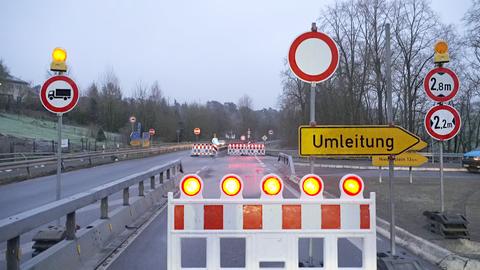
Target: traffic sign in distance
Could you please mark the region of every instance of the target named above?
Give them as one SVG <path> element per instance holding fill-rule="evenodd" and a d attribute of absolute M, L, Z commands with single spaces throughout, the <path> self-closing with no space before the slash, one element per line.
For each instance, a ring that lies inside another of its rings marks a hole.
<path fill-rule="evenodd" d="M 415 152 L 406 152 L 399 155 L 395 156 L 394 162 L 394 166 L 401 167 L 413 167 L 420 166 L 427 162 L 428 160 L 429 159 L 422 155 Z M 388 156 L 373 156 L 372 159 L 372 164 L 373 166 L 384 167 L 389 166 L 389 161 Z"/>
<path fill-rule="evenodd" d="M 131 116 L 129 119 L 130 123 L 135 123 L 136 121 L 136 117 L 135 116 Z"/>
<path fill-rule="evenodd" d="M 291 45 L 288 57 L 290 67 L 292 71 L 299 79 L 309 83 L 315 83 L 325 81 L 336 71 L 339 63 L 339 55 L 337 46 L 333 39 L 321 32 L 307 32 L 297 37 Z"/>
<path fill-rule="evenodd" d="M 372 126 L 368 125 L 348 126 L 339 126 L 334 125 L 330 126 L 300 126 L 298 131 L 299 139 L 299 156 L 363 156 L 386 155 L 398 155 L 416 145 L 420 140 L 416 135 L 398 126 Z"/>
<path fill-rule="evenodd" d="M 446 105 L 439 105 L 431 108 L 427 113 L 425 117 L 424 125 L 427 132 L 432 138 L 442 141 L 449 140 L 456 136 L 460 129 L 461 125 L 461 120 L 460 115 L 456 109 L 450 106 Z"/>
<path fill-rule="evenodd" d="M 200 128 L 194 128 L 193 133 L 194 131 L 194 134 L 198 136 L 198 134 L 199 136 L 201 132 Z"/>
<path fill-rule="evenodd" d="M 149 129 L 149 133 L 151 136 L 155 135 L 155 129 L 151 128 Z"/>
<path fill-rule="evenodd" d="M 263 141 L 267 141 L 268 137 L 265 135 L 263 135 L 262 138 Z"/>
<path fill-rule="evenodd" d="M 42 105 L 48 110 L 53 113 L 65 113 L 71 111 L 76 105 L 78 101 L 79 97 L 79 93 L 78 88 L 74 81 L 71 78 L 61 75 L 50 77 L 44 84 L 43 84 L 39 94 Z"/>
<path fill-rule="evenodd" d="M 445 102 L 450 100 L 457 94 L 460 85 L 459 80 L 456 74 L 451 70 L 447 68 L 439 67 L 433 69 L 428 72 L 424 80 L 424 88 L 426 93 L 428 97 L 437 102 Z"/>
<path fill-rule="evenodd" d="M 269 135 L 273 135 L 274 133 L 274 132 L 271 128 L 268 132 Z"/>

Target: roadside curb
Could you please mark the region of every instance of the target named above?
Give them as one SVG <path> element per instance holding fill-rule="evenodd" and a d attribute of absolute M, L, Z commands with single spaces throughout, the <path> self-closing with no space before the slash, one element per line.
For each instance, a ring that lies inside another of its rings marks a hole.
<path fill-rule="evenodd" d="M 434 244 L 431 242 L 415 235 L 397 226 L 396 227 L 396 243 L 409 250 L 413 253 L 434 264 L 439 266 L 441 269 L 450 270 L 455 270 L 459 269 L 468 270 L 480 269 L 480 262 L 479 260 L 467 258 L 456 254 L 444 248 Z M 389 231 L 390 223 L 382 219 L 377 217 L 377 232 L 386 238 L 390 240 L 390 233 Z"/>
<path fill-rule="evenodd" d="M 371 170 L 379 170 L 379 168 L 382 168 L 382 170 L 388 170 L 388 167 L 365 166 L 355 165 L 345 165 L 325 164 L 315 164 L 315 167 L 326 168 L 347 169 Z M 412 171 L 439 171 L 439 168 L 428 168 L 416 167 L 412 167 Z M 464 168 L 444 168 L 444 172 L 467 172 L 468 170 Z M 410 169 L 407 167 L 395 167 L 395 170 L 400 171 L 407 171 Z M 310 166 L 310 164 L 309 163 L 305 163 L 295 162 L 294 165 L 301 166 Z"/>

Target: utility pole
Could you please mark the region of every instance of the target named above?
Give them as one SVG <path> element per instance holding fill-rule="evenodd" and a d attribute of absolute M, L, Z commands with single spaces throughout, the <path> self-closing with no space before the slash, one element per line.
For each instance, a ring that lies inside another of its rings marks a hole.
<path fill-rule="evenodd" d="M 391 64 L 391 44 L 390 29 L 390 25 L 388 22 L 385 26 L 386 36 L 386 84 L 387 106 L 387 120 L 389 127 L 394 125 L 393 115 L 392 92 Z M 391 255 L 395 256 L 396 252 L 395 241 L 395 209 L 394 186 L 394 162 L 395 156 L 391 155 L 389 157 L 389 184 L 390 206 L 390 241 Z"/>

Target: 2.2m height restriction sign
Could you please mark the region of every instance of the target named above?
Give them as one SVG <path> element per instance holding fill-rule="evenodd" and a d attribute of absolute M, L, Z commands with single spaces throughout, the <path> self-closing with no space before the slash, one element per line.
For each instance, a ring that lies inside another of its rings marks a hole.
<path fill-rule="evenodd" d="M 43 106 L 48 110 L 53 113 L 59 114 L 68 112 L 73 109 L 76 105 L 78 101 L 79 97 L 79 93 L 78 88 L 74 81 L 70 78 L 66 76 L 61 75 L 57 76 L 54 76 L 48 79 L 43 85 L 40 91 L 40 99 Z"/>
<path fill-rule="evenodd" d="M 425 117 L 425 128 L 428 134 L 432 137 L 440 141 L 449 140 L 456 136 L 460 129 L 461 125 L 461 120 L 460 116 L 458 112 L 455 108 L 447 105 L 437 105 L 439 106 L 432 107 L 427 113 Z"/>

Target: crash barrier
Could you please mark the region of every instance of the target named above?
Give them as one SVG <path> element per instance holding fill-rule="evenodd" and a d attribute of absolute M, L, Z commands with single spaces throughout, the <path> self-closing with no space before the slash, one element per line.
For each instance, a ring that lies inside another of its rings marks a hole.
<path fill-rule="evenodd" d="M 0 242 L 7 241 L 6 258 L 6 270 L 29 269 L 93 269 L 108 256 L 109 252 L 102 254 L 103 249 L 108 244 L 124 233 L 126 227 L 138 221 L 146 211 L 156 206 L 166 193 L 174 187 L 173 175 L 183 171 L 181 160 L 176 160 L 143 172 L 134 174 L 63 199 L 46 204 L 34 209 L 0 220 Z M 22 264 L 20 267 L 20 239 L 21 235 L 65 216 L 65 239 L 31 259 L 26 261 L 22 260 Z M 76 229 L 76 211 L 82 208 L 100 201 L 99 219 L 85 228 Z M 123 190 L 123 206 L 109 211 L 109 196 Z M 131 187 L 138 184 L 138 197 L 131 199 L 130 195 Z M 145 193 L 144 182 L 149 179 L 151 192 Z"/>
<path fill-rule="evenodd" d="M 217 154 L 218 150 L 218 146 L 214 144 L 208 143 L 202 143 L 198 144 L 193 144 L 191 151 L 191 156 L 214 156 Z"/>
<path fill-rule="evenodd" d="M 375 193 L 370 193 L 370 198 L 363 198 L 364 182 L 359 176 L 352 174 L 345 175 L 339 182 L 341 198 L 329 199 L 323 197 L 324 183 L 320 177 L 313 174 L 305 175 L 299 183 L 301 194 L 299 199 L 283 198 L 282 192 L 285 185 L 280 177 L 274 174 L 265 175 L 260 182 L 261 197 L 257 199 L 244 199 L 242 195 L 244 183 L 239 176 L 232 174 L 225 175 L 220 182 L 221 195 L 220 199 L 203 198 L 202 194 L 204 183 L 198 175 L 193 174 L 184 176 L 180 183 L 180 198 L 173 198 L 173 193 L 168 193 L 168 242 L 167 269 L 182 269 L 190 267 L 197 269 L 226 269 L 230 267 L 237 269 L 259 269 L 272 262 L 282 269 L 298 269 L 302 266 L 299 261 L 299 243 L 301 239 L 323 239 L 323 261 L 319 269 L 348 269 L 339 267 L 338 257 L 339 239 L 346 238 L 354 238 L 361 243 L 355 246 L 362 251 L 361 259 L 362 267 L 349 269 L 376 269 L 376 226 Z M 222 259 L 222 240 L 233 239 L 241 239 L 245 244 L 239 248 L 227 247 L 245 256 L 243 259 L 237 260 L 238 265 L 227 267 L 224 263 L 230 261 Z M 200 259 L 202 265 L 185 265 L 188 258 L 184 253 L 192 249 L 187 240 L 205 240 L 206 251 Z"/>
<path fill-rule="evenodd" d="M 232 144 L 228 144 L 227 150 L 227 154 L 229 155 L 248 156 L 261 155 L 265 155 L 265 145 L 263 144 L 251 143 L 230 143 Z"/>
<path fill-rule="evenodd" d="M 141 158 L 154 155 L 176 151 L 191 149 L 191 143 L 168 145 L 158 147 L 131 149 L 123 149 L 103 151 L 98 151 L 85 153 L 63 154 L 62 157 L 62 170 L 79 167 L 92 166 L 126 159 Z M 56 169 L 57 160 L 56 156 L 49 156 L 28 160 L 24 160 L 12 162 L 6 162 L 0 163 L 1 182 L 10 178 L 28 178 L 40 175 L 45 175 L 45 170 L 52 168 Z"/>
<path fill-rule="evenodd" d="M 287 165 L 289 166 L 291 179 L 292 180 L 295 182 L 296 177 L 296 173 L 294 163 L 292 158 L 293 157 L 284 153 L 279 153 L 278 155 L 278 159 L 277 161 Z"/>

